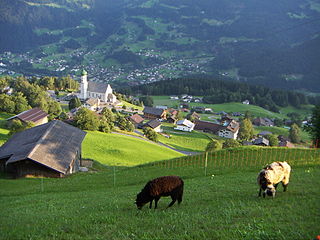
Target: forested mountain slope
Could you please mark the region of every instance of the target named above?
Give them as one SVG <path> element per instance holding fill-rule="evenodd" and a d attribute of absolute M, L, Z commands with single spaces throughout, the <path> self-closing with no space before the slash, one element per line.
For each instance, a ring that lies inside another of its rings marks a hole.
<path fill-rule="evenodd" d="M 311 90 L 319 92 L 320 88 L 317 82 L 320 78 L 318 69 L 320 58 L 319 48 L 320 4 L 315 0 L 283 0 L 279 1 L 235 0 L 117 0 L 0 0 L 0 29 L 3 34 L 0 35 L 0 59 L 9 69 L 27 74 L 34 73 L 44 74 L 53 73 L 59 75 L 72 73 L 85 66 L 95 78 L 105 81 L 116 81 L 142 83 L 172 77 L 178 77 L 196 73 L 224 75 L 233 79 L 276 87 Z M 9 55 L 3 53 L 9 51 L 13 53 L 18 52 L 23 55 Z"/>

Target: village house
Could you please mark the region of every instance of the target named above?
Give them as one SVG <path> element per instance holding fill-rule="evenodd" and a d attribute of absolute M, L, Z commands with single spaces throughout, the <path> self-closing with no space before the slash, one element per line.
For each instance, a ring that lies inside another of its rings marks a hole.
<path fill-rule="evenodd" d="M 92 98 L 99 99 L 104 102 L 106 103 L 113 104 L 117 102 L 117 98 L 116 97 L 113 93 L 113 91 L 110 85 L 105 83 L 89 81 L 87 79 L 87 73 L 84 69 L 81 74 L 80 95 L 79 99 L 85 100 L 88 98 Z"/>
<path fill-rule="evenodd" d="M 161 122 L 155 119 L 151 120 L 146 123 L 145 123 L 143 127 L 146 128 L 144 127 L 149 127 L 154 130 L 154 131 L 160 133 L 158 132 L 162 132 L 161 126 Z"/>
<path fill-rule="evenodd" d="M 144 120 L 143 116 L 142 118 L 139 114 L 135 114 L 129 117 L 128 116 L 128 120 L 137 128 L 140 128 L 142 125 Z"/>
<path fill-rule="evenodd" d="M 187 117 L 190 121 L 190 119 L 196 120 L 200 120 L 200 115 L 198 113 L 194 112 L 193 112 L 189 114 L 188 113 Z"/>
<path fill-rule="evenodd" d="M 100 109 L 100 99 L 98 98 L 99 99 L 94 98 L 90 98 L 86 100 L 83 106 L 87 108 L 92 111 L 96 111 Z"/>
<path fill-rule="evenodd" d="M 249 100 L 245 100 L 241 103 L 244 104 L 249 105 L 250 103 L 250 101 Z"/>
<path fill-rule="evenodd" d="M 183 131 L 190 132 L 194 130 L 195 124 L 190 121 L 186 119 L 184 119 L 176 122 L 177 126 L 173 129 Z"/>
<path fill-rule="evenodd" d="M 48 114 L 39 108 L 32 108 L 34 109 L 27 110 L 14 116 L 7 119 L 9 122 L 15 119 L 17 119 L 24 123 L 31 122 L 35 125 L 40 125 L 48 122 L 48 117 L 47 119 Z"/>
<path fill-rule="evenodd" d="M 269 146 L 269 140 L 263 137 L 260 137 L 258 138 L 253 141 L 253 145 L 264 146 Z"/>
<path fill-rule="evenodd" d="M 253 121 L 253 125 L 258 126 L 274 126 L 274 122 L 272 120 L 268 118 L 264 118 L 258 117 L 259 118 L 255 118 Z"/>
<path fill-rule="evenodd" d="M 80 166 L 81 156 L 81 144 L 86 134 L 86 132 L 63 122 L 55 120 L 26 130 L 15 134 L 3 145 L 0 148 L 0 171 L 10 173 L 14 178 L 35 176 L 40 177 L 63 177 L 78 171 Z"/>
<path fill-rule="evenodd" d="M 166 111 L 162 109 L 150 107 L 145 107 L 143 111 L 144 115 L 144 118 L 149 119 L 164 119 L 165 121 L 166 117 Z"/>
<path fill-rule="evenodd" d="M 210 122 L 204 121 L 197 121 L 196 120 L 194 129 L 196 130 L 200 130 L 205 132 L 209 132 L 225 138 L 237 139 L 238 134 L 240 127 L 239 123 L 233 120 L 226 124 L 222 125 Z"/>

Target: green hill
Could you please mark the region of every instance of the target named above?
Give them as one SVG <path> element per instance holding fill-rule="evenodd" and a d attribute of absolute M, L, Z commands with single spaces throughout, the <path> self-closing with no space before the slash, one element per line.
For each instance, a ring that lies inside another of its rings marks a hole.
<path fill-rule="evenodd" d="M 103 164 L 111 166 L 132 166 L 154 161 L 165 160 L 177 157 L 182 156 L 182 154 L 167 148 L 158 145 L 152 142 L 146 141 L 139 139 L 127 136 L 116 134 L 107 134 L 99 132 L 88 132 L 82 145 L 83 149 L 83 157 L 95 160 Z"/>
<path fill-rule="evenodd" d="M 113 171 L 106 169 L 102 171 L 89 173 L 81 173 L 62 179 L 20 179 L 16 180 L 0 179 L 0 196 L 2 204 L 0 205 L 1 239 L 109 239 L 135 239 L 139 240 L 160 239 L 246 239 L 250 240 L 255 239 L 313 239 L 319 234 L 320 230 L 319 202 L 320 198 L 318 191 L 320 169 L 318 165 L 310 165 L 294 166 L 287 192 L 283 193 L 280 185 L 275 199 L 265 198 L 258 198 L 258 187 L 256 183 L 256 178 L 261 166 L 237 168 L 232 166 L 220 168 L 212 167 L 208 170 L 206 177 L 203 173 L 203 168 L 186 167 L 164 167 L 150 165 Z M 170 201 L 166 198 L 160 198 L 157 210 L 150 210 L 146 205 L 140 212 L 134 204 L 136 195 L 149 179 L 165 175 L 179 175 L 184 179 L 185 187 L 183 200 L 180 206 L 174 205 L 171 209 L 164 210 Z M 244 157 L 237 160 L 243 161 Z"/>

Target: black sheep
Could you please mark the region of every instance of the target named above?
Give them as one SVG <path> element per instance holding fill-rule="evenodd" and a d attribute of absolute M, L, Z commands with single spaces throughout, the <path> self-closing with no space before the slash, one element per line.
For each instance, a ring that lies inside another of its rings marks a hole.
<path fill-rule="evenodd" d="M 179 205 L 182 201 L 184 183 L 183 181 L 180 177 L 176 176 L 164 176 L 152 180 L 148 182 L 138 195 L 137 193 L 136 203 L 138 209 L 141 209 L 146 203 L 150 202 L 150 210 L 152 207 L 152 201 L 155 200 L 155 209 L 157 208 L 157 204 L 161 196 L 171 196 L 172 200 L 172 202 L 167 206 L 170 207 L 178 200 Z"/>

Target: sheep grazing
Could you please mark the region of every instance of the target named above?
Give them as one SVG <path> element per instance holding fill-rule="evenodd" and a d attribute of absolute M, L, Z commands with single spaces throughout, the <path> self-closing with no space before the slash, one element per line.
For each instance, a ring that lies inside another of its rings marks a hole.
<path fill-rule="evenodd" d="M 266 193 L 269 196 L 275 197 L 276 188 L 281 181 L 285 192 L 289 183 L 289 181 L 291 169 L 290 165 L 286 162 L 285 161 L 283 162 L 274 162 L 268 165 L 263 169 L 262 169 L 258 175 L 257 182 L 260 187 L 258 196 L 260 197 L 261 195 L 262 189 L 263 191 L 263 197 L 265 198 Z"/>
<path fill-rule="evenodd" d="M 155 209 L 157 208 L 157 204 L 161 196 L 170 196 L 172 200 L 170 204 L 169 204 L 167 208 L 170 207 L 178 200 L 179 205 L 182 201 L 184 182 L 180 177 L 176 176 L 163 176 L 149 181 L 137 196 L 136 200 L 136 204 L 139 210 L 146 204 L 150 202 L 149 208 L 152 209 L 152 201 L 155 200 Z"/>

